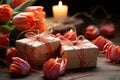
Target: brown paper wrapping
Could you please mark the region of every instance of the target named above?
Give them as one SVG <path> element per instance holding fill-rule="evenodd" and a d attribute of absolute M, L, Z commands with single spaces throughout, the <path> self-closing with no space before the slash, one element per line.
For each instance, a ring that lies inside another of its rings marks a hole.
<path fill-rule="evenodd" d="M 98 47 L 93 44 L 89 41 L 85 39 L 86 40 L 80 41 L 79 41 L 77 45 L 72 46 L 70 45 L 62 44 L 62 47 L 61 56 L 67 58 L 68 62 L 67 65 L 67 69 L 80 68 L 91 67 L 95 67 L 97 64 L 98 48 Z"/>
<path fill-rule="evenodd" d="M 19 39 L 21 40 L 16 40 L 16 48 L 17 48 L 19 53 L 18 53 L 20 57 L 26 60 L 33 66 L 40 66 L 46 61 L 52 57 L 60 56 L 59 55 L 59 54 L 61 46 L 59 39 L 55 38 L 51 36 L 49 36 L 46 38 L 48 43 L 41 42 L 37 40 L 33 40 L 29 38 Z M 48 45 L 50 46 L 47 46 Z"/>

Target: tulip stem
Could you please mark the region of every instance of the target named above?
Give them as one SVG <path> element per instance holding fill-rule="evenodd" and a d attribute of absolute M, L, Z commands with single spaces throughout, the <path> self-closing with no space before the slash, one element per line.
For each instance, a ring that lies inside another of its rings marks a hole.
<path fill-rule="evenodd" d="M 2 4 L 4 0 L 1 0 L 0 2 L 0 6 Z"/>
<path fill-rule="evenodd" d="M 28 0 L 22 4 L 14 9 L 14 12 L 19 11 L 24 11 L 25 8 L 31 5 L 38 0 Z"/>
<path fill-rule="evenodd" d="M 9 19 L 6 24 L 8 26 L 9 25 L 11 20 Z"/>

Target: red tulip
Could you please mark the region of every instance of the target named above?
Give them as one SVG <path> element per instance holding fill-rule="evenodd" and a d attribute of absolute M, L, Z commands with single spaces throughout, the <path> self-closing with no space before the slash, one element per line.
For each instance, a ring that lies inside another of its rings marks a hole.
<path fill-rule="evenodd" d="M 91 25 L 87 27 L 85 33 L 85 37 L 90 40 L 94 39 L 99 35 L 99 31 L 97 27 L 95 25 Z"/>
<path fill-rule="evenodd" d="M 47 30 L 46 25 L 46 20 L 44 19 L 40 20 L 42 21 L 37 21 L 34 28 L 35 29 L 40 30 L 38 31 L 43 32 Z"/>
<path fill-rule="evenodd" d="M 12 19 L 14 26 L 15 24 L 15 28 L 19 30 L 26 30 L 33 29 L 35 24 L 34 19 L 34 14 L 31 12 L 22 12 L 13 17 L 13 21 Z"/>
<path fill-rule="evenodd" d="M 4 5 L 0 5 L 0 23 L 4 23 L 8 21 L 12 16 L 13 15 L 13 11 L 11 7 L 7 4 L 2 4 Z"/>
<path fill-rule="evenodd" d="M 114 24 L 110 23 L 106 23 L 102 25 L 100 29 L 102 35 L 106 37 L 113 37 L 115 34 L 115 28 Z"/>
<path fill-rule="evenodd" d="M 26 12 L 33 12 L 35 16 L 36 23 L 34 29 L 36 29 L 40 31 L 41 32 L 43 32 L 47 30 L 46 25 L 46 19 L 45 21 L 46 12 L 42 10 L 45 8 L 41 6 L 30 6 L 26 8 L 25 11 Z"/>
<path fill-rule="evenodd" d="M 15 47 L 11 47 L 7 49 L 6 56 L 6 60 L 10 61 L 11 63 L 12 61 L 12 57 L 17 57 L 18 56 L 17 53 L 18 52 L 16 48 Z"/>
<path fill-rule="evenodd" d="M 30 71 L 31 68 L 27 61 L 24 60 L 18 57 L 14 57 L 12 58 L 13 60 L 14 61 L 10 64 L 9 69 L 14 73 L 20 74 L 23 75 L 27 75 Z"/>
<path fill-rule="evenodd" d="M 98 45 L 99 50 L 102 51 L 106 50 L 106 49 L 109 45 L 114 44 L 109 40 L 107 39 L 102 36 L 98 36 L 97 38 L 93 40 L 93 45 L 94 43 L 97 47 Z"/>
<path fill-rule="evenodd" d="M 107 49 L 106 54 L 106 58 L 112 62 L 115 63 L 120 63 L 120 46 L 114 45 L 110 45 Z"/>
<path fill-rule="evenodd" d="M 30 6 L 26 8 L 25 11 L 26 12 L 33 12 L 35 16 L 36 19 L 41 19 L 45 18 L 46 14 L 43 10 L 45 8 L 41 6 Z"/>
<path fill-rule="evenodd" d="M 57 59 L 52 58 L 50 59 L 46 62 L 43 64 L 43 72 L 46 77 L 50 79 L 55 79 L 60 75 L 62 75 L 65 71 L 67 63 L 67 60 L 64 58 L 55 58 Z"/>
<path fill-rule="evenodd" d="M 9 34 L 4 28 L 0 27 L 0 49 L 3 48 L 10 46 L 9 45 Z"/>
<path fill-rule="evenodd" d="M 26 1 L 28 0 L 10 0 L 10 6 L 13 8 L 15 8 L 20 5 Z"/>

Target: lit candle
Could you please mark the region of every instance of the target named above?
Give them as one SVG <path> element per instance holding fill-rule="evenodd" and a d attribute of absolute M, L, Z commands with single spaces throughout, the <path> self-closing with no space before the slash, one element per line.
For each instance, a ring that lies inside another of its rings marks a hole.
<path fill-rule="evenodd" d="M 71 31 L 66 32 L 64 35 L 64 37 L 68 39 L 69 40 L 73 41 L 77 39 L 77 35 L 76 32 L 71 29 L 69 30 Z"/>
<path fill-rule="evenodd" d="M 54 19 L 55 21 L 62 22 L 67 18 L 68 10 L 68 6 L 66 5 L 62 5 L 62 1 L 59 1 L 58 5 L 55 5 L 52 7 Z"/>

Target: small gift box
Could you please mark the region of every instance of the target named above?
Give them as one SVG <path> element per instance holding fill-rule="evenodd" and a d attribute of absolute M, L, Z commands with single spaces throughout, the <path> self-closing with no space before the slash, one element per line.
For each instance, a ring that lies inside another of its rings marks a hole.
<path fill-rule="evenodd" d="M 55 57 L 60 55 L 59 54 L 61 48 L 61 44 L 59 39 L 54 37 L 49 34 L 45 34 L 41 36 L 41 34 L 39 35 L 33 36 L 29 38 L 19 39 L 21 40 L 16 40 L 16 48 L 17 48 L 19 53 L 18 54 L 20 57 L 26 60 L 33 66 L 42 66 L 42 64 L 46 61 L 51 58 L 57 58 Z"/>
<path fill-rule="evenodd" d="M 85 40 L 79 40 L 76 44 L 72 45 L 67 41 L 62 43 L 62 47 L 61 56 L 67 58 L 67 63 L 68 61 L 67 65 L 67 69 L 80 68 L 91 67 L 95 67 L 97 63 L 98 49 L 98 47 L 93 44 L 88 40 L 84 39 Z"/>

